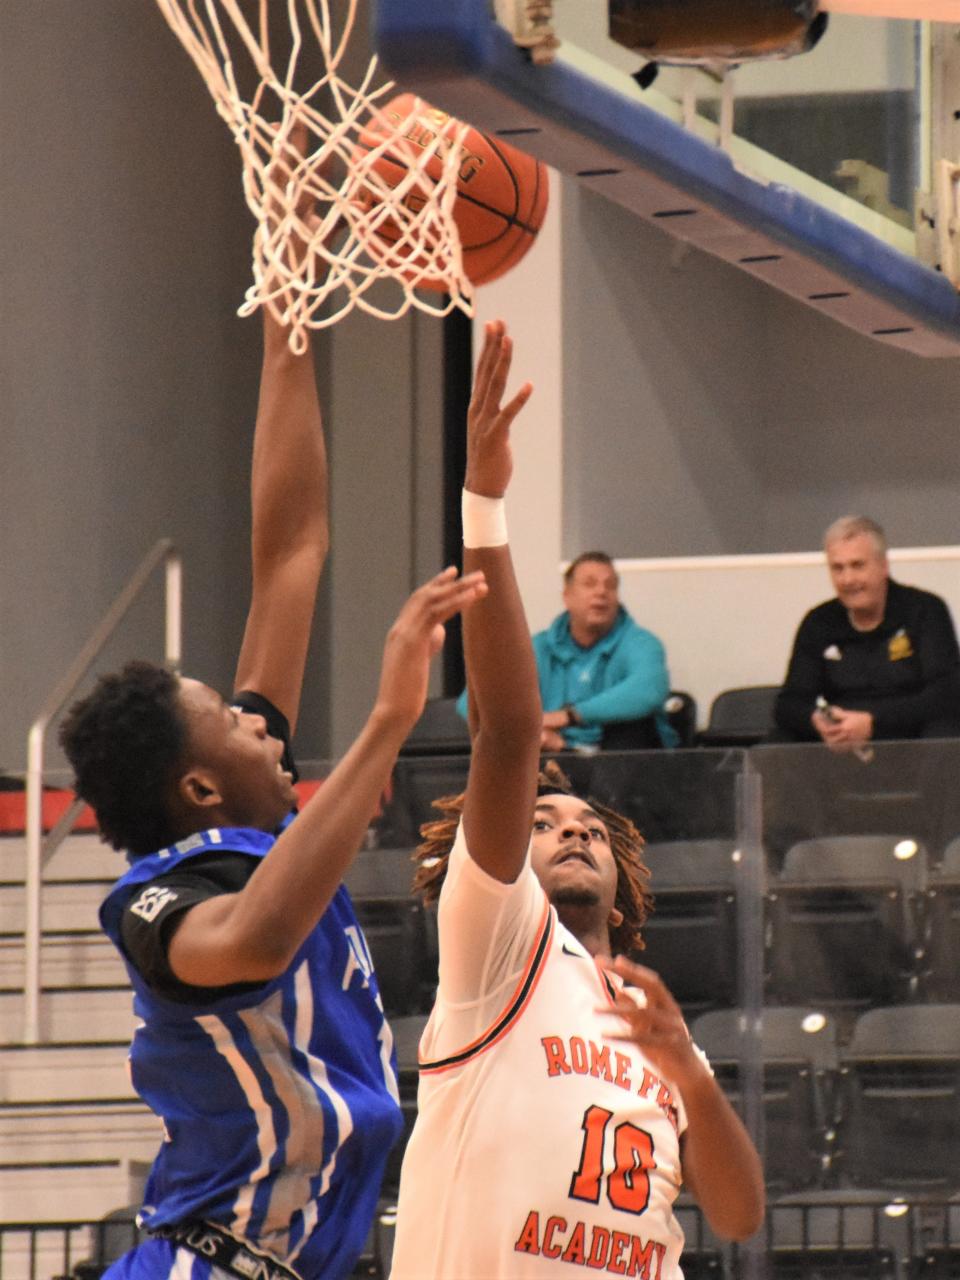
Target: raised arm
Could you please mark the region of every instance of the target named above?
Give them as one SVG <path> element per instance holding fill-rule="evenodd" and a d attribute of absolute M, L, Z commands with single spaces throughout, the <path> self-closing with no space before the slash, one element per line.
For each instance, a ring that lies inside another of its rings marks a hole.
<path fill-rule="evenodd" d="M 236 673 L 235 689 L 256 691 L 275 705 L 287 718 L 292 733 L 295 726 L 319 580 L 329 544 L 326 454 L 312 351 L 296 357 L 287 346 L 287 333 L 265 311 L 263 360 L 252 469 L 252 596 Z"/>
<path fill-rule="evenodd" d="M 485 587 L 481 573 L 459 577 L 451 567 L 415 592 L 403 607 L 386 640 L 378 695 L 368 720 L 350 749 L 293 823 L 288 826 L 242 890 L 207 899 L 185 912 L 170 942 L 169 962 L 179 980 L 198 986 L 217 986 L 235 982 L 267 980 L 284 971 L 332 899 L 388 780 L 399 748 L 422 711 L 426 697 L 429 662 L 443 642 L 443 623 L 482 596 Z"/>
<path fill-rule="evenodd" d="M 288 346 L 289 332 L 263 307 L 263 356 L 252 465 L 252 595 L 233 688 L 261 693 L 283 713 L 294 733 L 319 580 L 329 545 L 327 461 L 312 348 L 297 357 Z M 302 159 L 307 146 L 306 126 L 296 126 L 291 132 L 288 147 L 268 177 L 279 187 Z M 290 268 L 306 270 L 307 232 L 289 238 L 286 251 Z M 317 214 L 309 197 L 305 195 L 296 212 L 300 223 L 308 230 L 316 228 Z M 267 217 L 286 218 L 283 206 L 267 210 Z"/>
<path fill-rule="evenodd" d="M 486 325 L 468 418 L 464 511 L 464 572 L 483 570 L 488 594 L 464 615 L 463 630 L 473 747 L 463 813 L 464 828 L 471 857 L 488 874 L 505 883 L 514 881 L 522 868 L 532 828 L 542 715 L 536 668 L 529 632 L 504 531 L 495 530 L 502 508 L 498 508 L 512 476 L 511 425 L 533 390 L 527 382 L 506 405 L 502 404 L 512 359 L 512 343 L 501 321 Z"/>

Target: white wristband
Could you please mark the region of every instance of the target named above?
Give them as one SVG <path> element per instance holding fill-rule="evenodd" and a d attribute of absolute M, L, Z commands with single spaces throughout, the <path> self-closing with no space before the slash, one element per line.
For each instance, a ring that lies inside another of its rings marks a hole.
<path fill-rule="evenodd" d="M 508 541 L 505 511 L 505 504 L 503 498 L 494 498 L 478 495 L 463 488 L 462 495 L 462 525 L 464 547 L 473 549 L 506 545 Z"/>

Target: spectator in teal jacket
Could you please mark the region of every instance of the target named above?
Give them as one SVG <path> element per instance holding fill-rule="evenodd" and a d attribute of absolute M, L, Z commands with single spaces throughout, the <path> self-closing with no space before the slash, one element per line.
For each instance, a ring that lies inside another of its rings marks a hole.
<path fill-rule="evenodd" d="M 619 600 L 619 579 L 611 559 L 605 552 L 593 551 L 579 555 L 564 573 L 563 611 L 547 629 L 534 635 L 533 643 L 544 710 L 542 744 L 543 751 L 644 748 L 676 745 L 677 739 L 663 709 L 670 690 L 664 647 L 658 638 L 636 624 Z M 465 690 L 457 706 L 466 717 L 467 696 Z"/>

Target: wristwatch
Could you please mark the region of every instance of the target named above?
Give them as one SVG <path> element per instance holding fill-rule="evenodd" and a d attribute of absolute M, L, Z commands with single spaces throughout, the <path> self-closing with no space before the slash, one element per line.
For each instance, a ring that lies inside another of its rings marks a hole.
<path fill-rule="evenodd" d="M 562 710 L 566 712 L 568 726 L 580 726 L 582 722 L 581 718 L 575 709 L 573 705 L 568 703 L 563 706 Z"/>

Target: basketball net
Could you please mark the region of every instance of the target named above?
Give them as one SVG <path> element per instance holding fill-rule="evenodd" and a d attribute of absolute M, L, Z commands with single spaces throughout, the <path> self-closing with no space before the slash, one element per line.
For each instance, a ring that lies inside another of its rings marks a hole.
<path fill-rule="evenodd" d="M 453 216 L 464 126 L 451 120 L 447 128 L 417 128 L 419 101 L 407 120 L 389 119 L 377 104 L 394 91 L 391 82 L 374 88 L 377 59 L 372 57 L 358 85 L 349 85 L 340 74 L 360 0 L 344 0 L 345 13 L 338 33 L 331 18 L 331 0 L 285 0 L 290 52 L 273 67 L 268 26 L 270 0 L 247 0 L 247 12 L 258 8 L 256 28 L 247 21 L 237 0 L 156 0 L 163 16 L 197 66 L 241 153 L 245 199 L 257 222 L 253 245 L 253 282 L 238 313 L 247 316 L 263 305 L 290 333 L 290 348 L 301 353 L 307 345 L 307 330 L 333 325 L 355 307 L 382 319 L 396 319 L 413 307 L 440 317 L 457 307 L 471 314 L 471 287 L 464 274 L 459 238 Z M 377 160 L 388 152 L 406 168 L 395 188 L 376 171 Z M 319 48 L 325 71 L 303 85 L 305 50 L 313 57 Z M 237 81 L 247 76 L 249 100 L 242 95 Z M 430 294 L 416 291 L 425 280 L 434 285 Z M 282 5 L 272 0 L 275 22 Z"/>

